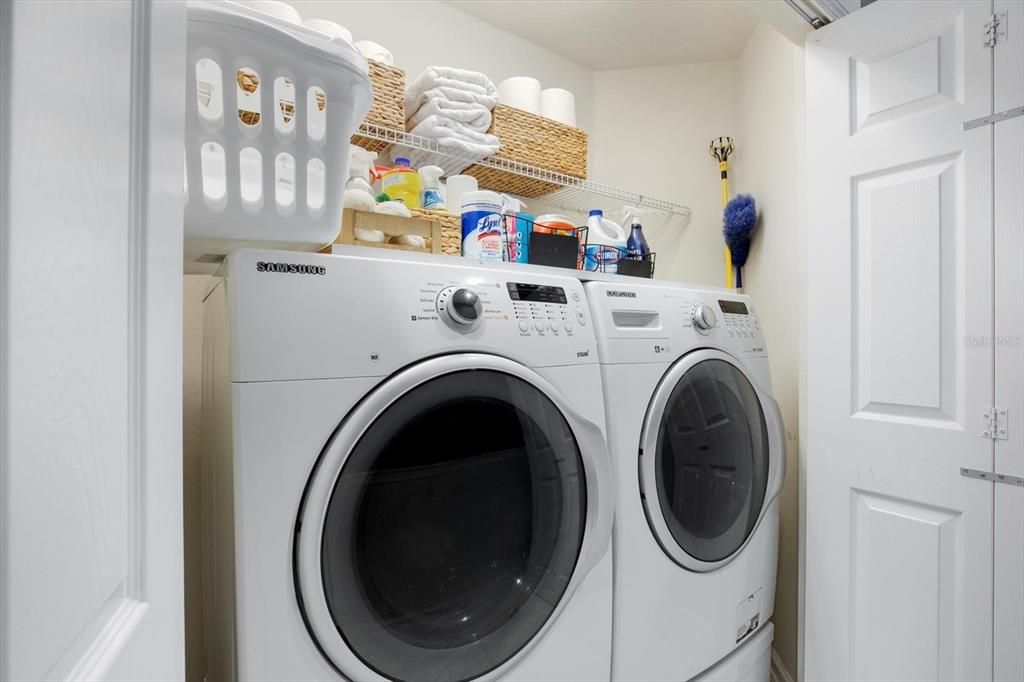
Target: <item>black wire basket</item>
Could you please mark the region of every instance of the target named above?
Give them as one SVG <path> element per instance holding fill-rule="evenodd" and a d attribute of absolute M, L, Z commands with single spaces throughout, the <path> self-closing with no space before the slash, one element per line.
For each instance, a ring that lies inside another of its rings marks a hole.
<path fill-rule="evenodd" d="M 631 258 L 625 249 L 603 245 L 591 249 L 588 243 L 588 230 L 586 226 L 566 228 L 537 223 L 530 219 L 519 216 L 506 215 L 503 224 L 503 259 L 507 262 L 518 262 L 580 270 L 647 278 L 653 278 L 656 256 L 653 252 L 642 258 Z"/>

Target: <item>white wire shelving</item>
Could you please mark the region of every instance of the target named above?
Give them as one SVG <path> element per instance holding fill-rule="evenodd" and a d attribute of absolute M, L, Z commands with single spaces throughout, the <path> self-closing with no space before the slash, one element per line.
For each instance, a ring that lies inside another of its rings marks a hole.
<path fill-rule="evenodd" d="M 637 206 L 647 211 L 654 210 L 689 221 L 691 211 L 687 206 L 609 185 L 577 178 L 531 165 L 499 157 L 491 157 L 480 160 L 459 150 L 441 146 L 433 140 L 404 131 L 368 123 L 362 123 L 357 134 L 371 139 L 405 148 L 425 151 L 544 182 L 557 186 L 553 192 L 540 198 L 543 203 L 574 211 L 585 212 L 592 208 L 610 208 L 614 206 L 628 205 Z"/>

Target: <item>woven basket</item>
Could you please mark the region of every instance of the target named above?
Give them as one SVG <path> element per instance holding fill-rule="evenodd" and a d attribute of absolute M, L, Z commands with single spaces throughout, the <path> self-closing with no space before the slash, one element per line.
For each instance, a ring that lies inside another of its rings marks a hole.
<path fill-rule="evenodd" d="M 441 253 L 452 256 L 461 256 L 461 216 L 449 213 L 443 210 L 410 209 L 414 216 L 425 217 L 439 222 L 441 226 Z"/>
<path fill-rule="evenodd" d="M 584 131 L 535 114 L 498 104 L 492 112 L 493 120 L 489 132 L 499 137 L 501 148 L 495 157 L 521 162 L 582 179 L 587 178 L 587 135 Z M 473 165 L 462 172 L 476 177 L 481 188 L 530 198 L 542 196 L 558 189 L 557 185 L 478 165 Z"/>
<path fill-rule="evenodd" d="M 398 130 L 405 130 L 405 71 L 372 59 L 367 60 L 373 89 L 373 105 L 363 122 Z M 389 143 L 356 134 L 351 138 L 352 143 L 370 151 L 383 152 L 389 147 Z"/>

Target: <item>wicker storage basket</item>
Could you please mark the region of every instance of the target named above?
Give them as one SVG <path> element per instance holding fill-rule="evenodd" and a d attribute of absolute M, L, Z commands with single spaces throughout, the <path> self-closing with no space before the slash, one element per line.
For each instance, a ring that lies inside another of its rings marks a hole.
<path fill-rule="evenodd" d="M 535 114 L 498 104 L 492 112 L 493 122 L 488 132 L 499 137 L 501 148 L 495 157 L 529 164 L 582 179 L 587 178 L 587 135 L 584 131 Z M 530 198 L 542 196 L 558 189 L 557 185 L 478 165 L 473 165 L 462 172 L 476 177 L 481 188 Z"/>
<path fill-rule="evenodd" d="M 418 209 L 410 209 L 414 216 L 424 217 L 439 222 L 441 230 L 441 241 L 440 252 L 446 255 L 461 256 L 461 215 L 452 214 L 442 210 L 441 211 Z"/>
<path fill-rule="evenodd" d="M 401 69 L 372 59 L 367 61 L 373 89 L 373 103 L 371 109 L 365 118 L 364 122 L 399 130 L 405 130 L 405 72 Z M 356 134 L 352 138 L 352 143 L 370 151 L 384 152 L 391 144 Z"/>

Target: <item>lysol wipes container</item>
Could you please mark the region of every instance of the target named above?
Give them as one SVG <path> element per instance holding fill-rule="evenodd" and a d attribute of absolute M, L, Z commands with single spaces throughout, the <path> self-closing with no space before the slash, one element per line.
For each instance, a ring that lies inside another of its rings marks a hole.
<path fill-rule="evenodd" d="M 502 261 L 504 233 L 503 227 L 502 200 L 498 193 L 484 190 L 479 190 L 462 194 L 461 218 L 462 232 L 462 257 L 477 258 L 483 261 L 487 260 Z"/>

